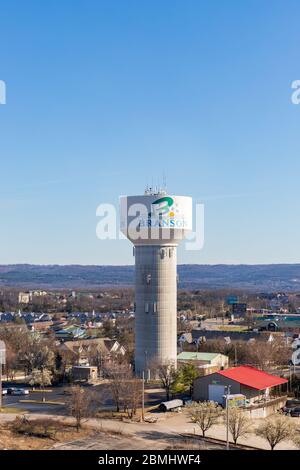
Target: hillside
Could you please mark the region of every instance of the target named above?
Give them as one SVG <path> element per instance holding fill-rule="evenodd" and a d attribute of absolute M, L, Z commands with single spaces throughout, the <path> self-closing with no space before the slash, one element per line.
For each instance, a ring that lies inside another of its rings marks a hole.
<path fill-rule="evenodd" d="M 178 265 L 179 288 L 207 289 L 226 288 L 241 288 L 259 291 L 300 291 L 300 264 L 247 265 L 218 265 Z M 133 284 L 134 266 L 92 266 L 70 265 L 63 266 L 57 265 L 0 265 L 0 286 L 5 286 L 25 288 L 93 288 L 103 286 L 129 286 Z"/>

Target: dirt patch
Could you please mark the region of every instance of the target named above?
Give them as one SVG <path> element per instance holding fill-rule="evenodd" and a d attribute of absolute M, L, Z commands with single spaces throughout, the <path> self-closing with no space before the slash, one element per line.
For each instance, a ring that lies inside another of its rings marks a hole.
<path fill-rule="evenodd" d="M 78 433 L 74 426 L 64 424 L 61 430 L 58 431 L 54 439 L 46 438 L 32 437 L 25 435 L 20 435 L 13 430 L 13 424 L 11 423 L 4 423 L 0 425 L 0 450 L 46 450 L 52 448 L 55 443 L 57 444 L 88 437 L 95 435 L 95 430 L 88 428 L 82 428 Z"/>

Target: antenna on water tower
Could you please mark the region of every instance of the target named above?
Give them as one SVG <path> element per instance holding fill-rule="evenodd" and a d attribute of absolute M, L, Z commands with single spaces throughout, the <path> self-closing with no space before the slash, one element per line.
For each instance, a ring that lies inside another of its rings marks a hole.
<path fill-rule="evenodd" d="M 167 191 L 167 186 L 166 175 L 164 171 L 163 174 L 163 189 L 166 193 Z"/>

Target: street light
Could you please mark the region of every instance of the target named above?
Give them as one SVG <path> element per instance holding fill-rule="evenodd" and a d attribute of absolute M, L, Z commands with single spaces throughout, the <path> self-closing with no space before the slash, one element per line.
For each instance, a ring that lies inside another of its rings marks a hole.
<path fill-rule="evenodd" d="M 230 392 L 231 386 L 229 385 L 225 387 L 226 391 L 226 450 L 229 450 L 229 410 L 228 401 L 228 397 L 230 394 Z"/>

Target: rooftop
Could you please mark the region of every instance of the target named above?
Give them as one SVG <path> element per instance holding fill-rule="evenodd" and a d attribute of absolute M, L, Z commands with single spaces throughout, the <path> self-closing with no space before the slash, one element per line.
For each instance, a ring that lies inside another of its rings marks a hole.
<path fill-rule="evenodd" d="M 177 357 L 178 360 L 193 360 L 206 361 L 208 362 L 216 358 L 219 354 L 220 353 L 215 353 L 197 352 L 181 352 Z"/>
<path fill-rule="evenodd" d="M 241 366 L 232 368 L 216 372 L 221 375 L 237 382 L 248 387 L 258 390 L 264 390 L 268 388 L 276 386 L 287 383 L 287 380 L 267 373 L 263 371 L 250 366 Z"/>

